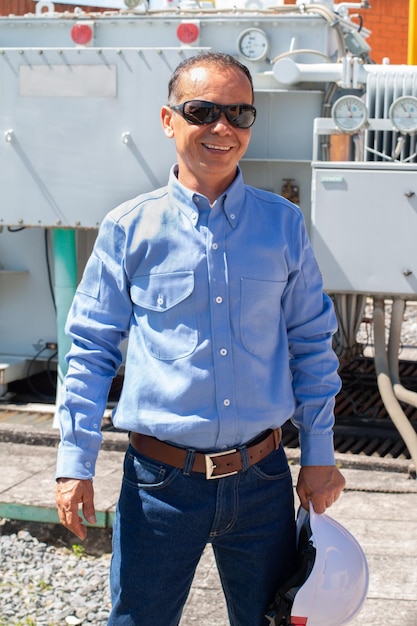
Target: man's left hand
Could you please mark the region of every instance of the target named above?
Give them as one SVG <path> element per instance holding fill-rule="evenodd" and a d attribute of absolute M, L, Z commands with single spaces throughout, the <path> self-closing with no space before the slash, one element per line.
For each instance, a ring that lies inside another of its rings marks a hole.
<path fill-rule="evenodd" d="M 309 511 L 309 501 L 311 501 L 315 512 L 319 514 L 324 513 L 326 509 L 332 505 L 339 497 L 345 486 L 346 482 L 344 477 L 336 466 L 303 466 L 300 471 L 296 488 L 302 507 Z"/>

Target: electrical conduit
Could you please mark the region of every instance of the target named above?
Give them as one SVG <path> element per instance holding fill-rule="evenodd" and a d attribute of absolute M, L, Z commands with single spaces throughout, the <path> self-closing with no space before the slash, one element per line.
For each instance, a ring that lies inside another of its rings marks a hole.
<path fill-rule="evenodd" d="M 374 331 L 375 353 L 375 366 L 378 388 L 385 407 L 389 415 L 404 441 L 409 451 L 415 468 L 417 468 L 417 434 L 414 430 L 402 409 L 394 392 L 389 373 L 388 360 L 385 345 L 385 324 L 384 303 L 383 299 L 374 299 Z"/>
<path fill-rule="evenodd" d="M 396 298 L 393 302 L 388 347 L 388 360 L 391 383 L 395 394 L 398 399 L 411 405 L 417 408 L 417 393 L 404 387 L 401 383 L 399 373 L 399 351 L 401 330 L 405 307 L 405 300 Z"/>

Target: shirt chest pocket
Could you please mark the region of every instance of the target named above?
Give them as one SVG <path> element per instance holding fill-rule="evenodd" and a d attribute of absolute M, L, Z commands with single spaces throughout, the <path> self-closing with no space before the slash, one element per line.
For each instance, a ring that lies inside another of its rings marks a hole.
<path fill-rule="evenodd" d="M 133 305 L 134 316 L 141 331 L 147 350 L 155 357 L 162 360 L 172 360 L 185 357 L 191 354 L 196 348 L 198 341 L 197 317 L 194 305 L 194 271 L 183 271 L 182 272 L 158 274 L 136 277 L 132 280 L 130 294 Z"/>
<path fill-rule="evenodd" d="M 271 355 L 277 347 L 281 307 L 281 297 L 286 285 L 286 281 L 270 281 L 242 278 L 240 285 L 241 294 L 240 301 L 240 330 L 242 343 L 249 352 L 261 356 Z"/>

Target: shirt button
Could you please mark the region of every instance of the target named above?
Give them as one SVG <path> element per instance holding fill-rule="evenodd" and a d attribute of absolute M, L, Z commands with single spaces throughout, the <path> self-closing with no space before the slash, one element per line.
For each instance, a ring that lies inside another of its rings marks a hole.
<path fill-rule="evenodd" d="M 89 468 L 91 467 L 91 462 L 87 461 L 85 464 L 86 467 Z"/>
<path fill-rule="evenodd" d="M 236 214 L 232 213 L 230 215 L 230 219 L 234 220 L 236 216 L 234 215 Z"/>
<path fill-rule="evenodd" d="M 230 399 L 224 399 L 223 403 L 225 407 L 226 407 L 230 406 L 231 402 Z"/>
<path fill-rule="evenodd" d="M 228 352 L 226 348 L 222 348 L 221 350 L 220 348 L 220 355 L 222 356 L 226 356 Z"/>
<path fill-rule="evenodd" d="M 197 213 L 192 213 L 191 215 L 191 219 L 194 221 L 196 221 L 198 216 Z"/>
<path fill-rule="evenodd" d="M 217 250 L 219 246 L 217 243 L 213 243 L 212 245 L 212 249 L 215 250 Z"/>
<path fill-rule="evenodd" d="M 223 298 L 221 296 L 217 296 L 215 300 L 217 304 L 218 303 L 219 304 L 223 302 Z"/>

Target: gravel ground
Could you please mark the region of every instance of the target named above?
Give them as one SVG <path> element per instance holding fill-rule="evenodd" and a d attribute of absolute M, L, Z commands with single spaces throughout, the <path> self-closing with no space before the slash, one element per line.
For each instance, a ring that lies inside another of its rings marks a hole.
<path fill-rule="evenodd" d="M 44 626 L 83 625 L 105 626 L 110 612 L 110 600 L 108 584 L 108 575 L 110 555 L 106 553 L 97 557 L 84 554 L 82 548 L 75 543 L 73 549 L 54 547 L 37 539 L 27 531 L 22 530 L 16 533 L 0 536 L 0 626 Z"/>

